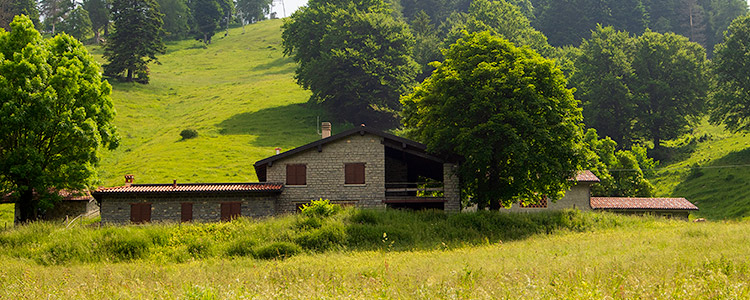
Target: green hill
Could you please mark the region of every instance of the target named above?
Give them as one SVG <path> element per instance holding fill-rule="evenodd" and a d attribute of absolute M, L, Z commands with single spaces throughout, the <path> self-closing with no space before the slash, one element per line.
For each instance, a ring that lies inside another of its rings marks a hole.
<path fill-rule="evenodd" d="M 170 182 L 174 179 L 183 182 L 236 182 L 257 180 L 252 165 L 257 160 L 271 155 L 277 146 L 288 149 L 317 139 L 316 119 L 326 117 L 322 110 L 304 104 L 310 95 L 293 81 L 295 64 L 292 60 L 283 56 L 281 48 L 281 20 L 270 20 L 240 28 L 230 29 L 228 36 L 214 38 L 214 43 L 205 48 L 197 41 L 187 40 L 167 44 L 167 53 L 159 57 L 160 65 L 150 64 L 151 83 L 147 85 L 110 81 L 114 87 L 112 95 L 117 112 L 116 123 L 122 138 L 121 146 L 115 151 L 104 151 L 100 169 L 100 177 L 104 185 L 117 185 L 123 182 L 122 175 L 128 173 L 136 174 L 136 182 L 151 183 Z M 180 131 L 190 128 L 197 130 L 199 137 L 182 141 Z M 96 54 L 102 54 L 102 49 L 98 46 L 90 48 Z"/>
<path fill-rule="evenodd" d="M 190 40 L 168 43 L 168 53 L 159 57 L 161 65 L 151 64 L 151 83 L 147 85 L 113 82 L 113 97 L 118 114 L 116 120 L 122 139 L 121 147 L 115 151 L 104 151 L 100 171 L 101 184 L 109 186 L 123 184 L 122 174 L 135 173 L 137 182 L 166 183 L 175 179 L 181 182 L 236 182 L 257 180 L 252 165 L 255 161 L 273 154 L 275 147 L 292 148 L 317 139 L 316 124 L 318 119 L 327 120 L 326 113 L 318 107 L 306 104 L 309 94 L 293 81 L 295 63 L 282 55 L 281 46 L 281 20 L 270 20 L 240 28 L 231 29 L 228 36 L 216 38 L 206 49 L 200 42 Z M 674 153 L 673 159 L 660 165 L 660 170 L 649 176 L 657 188 L 657 196 L 684 196 L 702 209 L 696 216 L 712 218 L 740 218 L 750 216 L 750 175 L 746 174 L 750 164 L 749 138 L 744 134 L 732 134 L 719 127 L 702 122 L 689 137 L 667 143 Z M 198 130 L 198 138 L 181 140 L 180 131 L 190 128 Z M 91 47 L 94 54 L 101 54 L 101 47 Z M 345 127 L 334 123 L 334 130 Z"/>

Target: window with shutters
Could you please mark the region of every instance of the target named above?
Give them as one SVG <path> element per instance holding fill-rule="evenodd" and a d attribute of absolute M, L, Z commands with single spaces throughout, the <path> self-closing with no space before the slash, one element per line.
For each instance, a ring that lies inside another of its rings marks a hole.
<path fill-rule="evenodd" d="M 346 163 L 345 166 L 345 184 L 365 184 L 365 163 Z"/>
<path fill-rule="evenodd" d="M 193 219 L 193 203 L 181 203 L 181 222 L 191 222 Z"/>
<path fill-rule="evenodd" d="M 221 221 L 230 221 L 235 218 L 241 216 L 241 202 L 223 202 L 225 203 L 221 203 Z"/>
<path fill-rule="evenodd" d="M 542 196 L 539 200 L 537 204 L 526 204 L 520 203 L 520 207 L 525 208 L 547 208 L 547 196 Z"/>
<path fill-rule="evenodd" d="M 131 203 L 130 219 L 132 223 L 138 224 L 142 223 L 146 223 L 151 221 L 151 203 Z"/>
<path fill-rule="evenodd" d="M 286 185 L 306 185 L 306 164 L 290 164 L 286 166 Z"/>

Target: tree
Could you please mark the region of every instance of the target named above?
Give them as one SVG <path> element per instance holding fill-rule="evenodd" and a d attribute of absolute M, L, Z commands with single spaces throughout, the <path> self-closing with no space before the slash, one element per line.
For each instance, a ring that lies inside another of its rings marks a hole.
<path fill-rule="evenodd" d="M 109 10 L 107 0 L 86 0 L 82 3 L 84 8 L 88 12 L 92 30 L 97 44 L 100 43 L 101 38 L 100 35 L 101 30 L 102 30 L 109 26 L 110 18 Z"/>
<path fill-rule="evenodd" d="M 661 34 L 647 30 L 644 34 L 637 39 L 632 65 L 635 75 L 628 85 L 633 94 L 636 107 L 637 119 L 634 129 L 641 137 L 652 139 L 655 150 L 659 150 L 662 140 L 673 139 L 686 132 L 689 124 L 702 114 L 706 98 L 708 86 L 706 55 L 704 49 L 696 43 L 691 42 L 685 37 L 671 33 Z"/>
<path fill-rule="evenodd" d="M 248 24 L 256 22 L 265 19 L 265 15 L 266 15 L 270 12 L 270 8 L 273 0 L 237 0 L 237 9 L 241 14 L 242 19 L 244 24 Z"/>
<path fill-rule="evenodd" d="M 92 24 L 90 20 L 88 12 L 82 7 L 78 6 L 70 12 L 61 24 L 61 32 L 64 32 L 82 41 L 86 36 L 92 32 Z"/>
<path fill-rule="evenodd" d="M 148 83 L 148 62 L 158 62 L 155 54 L 165 53 L 165 47 L 161 39 L 162 14 L 158 11 L 158 4 L 153 0 L 113 0 L 111 13 L 114 24 L 114 32 L 105 45 L 104 57 L 110 62 L 104 66 L 105 74 L 112 76 L 119 76 L 126 71 L 126 81 L 133 81 L 134 72 L 141 82 Z"/>
<path fill-rule="evenodd" d="M 233 8 L 233 2 L 230 0 L 194 0 L 192 3 L 192 13 L 194 25 L 194 29 L 196 33 L 196 39 L 200 39 L 206 44 L 210 44 L 213 36 L 220 27 L 222 21 L 230 15 Z"/>
<path fill-rule="evenodd" d="M 39 12 L 36 6 L 36 0 L 0 0 L 0 28 L 3 28 L 7 30 L 10 29 L 9 25 L 12 20 L 14 16 L 23 14 L 29 17 L 33 21 L 35 25 L 39 23 Z"/>
<path fill-rule="evenodd" d="M 75 2 L 71 0 L 40 0 L 40 7 L 41 13 L 44 18 L 44 23 L 50 28 L 53 35 L 56 33 L 56 25 L 61 22 L 68 12 L 72 10 L 75 6 Z"/>
<path fill-rule="evenodd" d="M 603 27 L 599 24 L 596 30 L 592 32 L 590 39 L 583 41 L 580 47 L 581 52 L 575 61 L 576 70 L 571 77 L 571 84 L 576 87 L 576 97 L 582 101 L 583 107 L 583 113 L 587 126 L 595 128 L 605 136 L 611 137 L 618 143 L 625 146 L 629 145 L 634 135 L 632 131 L 632 124 L 636 119 L 634 98 L 628 83 L 635 75 L 632 64 L 635 47 L 635 42 L 627 32 L 617 31 L 612 27 Z"/>
<path fill-rule="evenodd" d="M 399 96 L 412 84 L 418 68 L 411 56 L 414 40 L 405 23 L 395 20 L 382 0 L 335 1 L 311 0 L 308 5 L 295 12 L 283 26 L 282 38 L 285 55 L 290 56 L 298 63 L 295 78 L 300 85 L 312 92 L 310 102 L 321 103 L 340 119 L 357 124 L 364 122 L 374 127 L 387 128 L 396 124 L 396 111 L 400 110 Z"/>
<path fill-rule="evenodd" d="M 712 108 L 710 121 L 715 124 L 725 124 L 728 129 L 735 132 L 750 130 L 750 82 L 750 16 L 746 15 L 738 18 L 733 21 L 724 35 L 724 41 L 716 46 L 713 62 L 713 72 L 715 77 L 711 97 Z"/>
<path fill-rule="evenodd" d="M 582 115 L 571 89 L 566 88 L 566 80 L 553 61 L 546 59 L 527 47 L 519 48 L 508 41 L 489 32 L 469 33 L 447 49 L 444 63 L 435 63 L 436 71 L 410 94 L 402 98 L 404 109 L 404 125 L 415 138 L 426 143 L 428 151 L 443 157 L 459 155 L 464 158 L 459 164 L 458 175 L 464 192 L 482 207 L 489 205 L 494 210 L 518 201 L 533 202 L 545 195 L 553 200 L 561 198 L 572 183 L 568 180 L 581 168 L 585 158 L 581 153 Z"/>
<path fill-rule="evenodd" d="M 190 32 L 190 24 L 192 17 L 187 2 L 184 0 L 158 0 L 160 10 L 163 14 L 163 34 L 168 39 L 178 39 L 186 37 Z"/>
<path fill-rule="evenodd" d="M 94 58 L 79 41 L 65 34 L 60 34 L 49 40 L 44 40 L 34 28 L 32 21 L 27 16 L 17 16 L 11 24 L 11 33 L 0 29 L 0 125 L 0 187 L 3 194 L 10 192 L 17 197 L 22 220 L 35 220 L 38 210 L 50 207 L 54 200 L 54 189 L 82 190 L 93 185 L 100 146 L 115 148 L 118 142 L 113 124 L 114 110 L 110 97 L 111 87 L 100 75 L 100 67 Z M 34 197 L 35 191 L 40 197 Z"/>
<path fill-rule="evenodd" d="M 591 170 L 601 181 L 593 185 L 591 191 L 592 195 L 603 197 L 652 197 L 654 188 L 645 177 L 644 170 L 652 172 L 656 165 L 653 159 L 648 158 L 646 148 L 641 146 L 633 146 L 632 150 L 617 150 L 617 143 L 608 137 L 600 139 L 595 129 L 589 129 L 584 136 L 584 151 L 586 159 L 586 169 Z"/>

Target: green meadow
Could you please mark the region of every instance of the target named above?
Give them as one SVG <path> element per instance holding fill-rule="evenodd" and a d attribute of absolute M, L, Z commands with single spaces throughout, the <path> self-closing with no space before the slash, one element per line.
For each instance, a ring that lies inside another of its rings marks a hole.
<path fill-rule="evenodd" d="M 0 299 L 54 299 L 341 299 L 384 298 L 461 299 L 741 299 L 750 297 L 750 235 L 747 222 L 714 222 L 696 223 L 653 218 L 570 211 L 546 214 L 513 214 L 481 213 L 447 214 L 439 212 L 361 211 L 351 209 L 321 220 L 318 228 L 302 214 L 258 220 L 239 219 L 229 223 L 179 225 L 175 224 L 96 228 L 89 225 L 40 223 L 17 227 L 0 233 Z"/>

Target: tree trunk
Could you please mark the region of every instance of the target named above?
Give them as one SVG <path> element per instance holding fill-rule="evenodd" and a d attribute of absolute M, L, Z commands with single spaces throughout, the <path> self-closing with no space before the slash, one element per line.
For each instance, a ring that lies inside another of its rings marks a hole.
<path fill-rule="evenodd" d="M 130 67 L 127 71 L 126 81 L 128 82 L 132 82 L 133 75 L 133 71 Z"/>
<path fill-rule="evenodd" d="M 490 202 L 490 210 L 493 211 L 499 211 L 499 210 L 501 207 L 500 200 L 496 199 L 491 199 Z"/>
<path fill-rule="evenodd" d="M 95 36 L 95 38 L 96 44 L 100 44 L 100 31 L 98 30 L 94 30 Z"/>
<path fill-rule="evenodd" d="M 33 189 L 29 188 L 28 190 L 22 192 L 19 199 L 17 203 L 20 209 L 20 217 L 15 222 L 23 223 L 36 220 L 37 218 L 37 201 L 34 197 L 33 193 Z"/>

